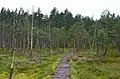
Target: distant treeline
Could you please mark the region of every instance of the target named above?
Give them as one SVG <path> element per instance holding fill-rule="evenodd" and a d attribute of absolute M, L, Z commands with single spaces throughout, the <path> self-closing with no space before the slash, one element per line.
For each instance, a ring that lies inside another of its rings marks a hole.
<path fill-rule="evenodd" d="M 110 11 L 106 10 L 101 13 L 101 15 L 100 19 L 96 20 L 93 19 L 93 17 L 83 16 L 81 14 L 77 14 L 74 18 L 72 13 L 67 9 L 60 13 L 58 9 L 54 7 L 51 11 L 49 16 L 42 13 L 41 14 L 40 8 L 35 12 L 32 13 L 34 14 L 28 14 L 30 13 L 22 8 L 14 10 L 6 9 L 3 7 L 0 12 L 0 47 L 3 48 L 13 48 L 13 47 L 25 49 L 28 48 L 29 50 L 30 46 L 31 38 L 33 35 L 33 48 L 37 48 L 38 47 L 43 48 L 47 48 L 51 47 L 52 49 L 61 48 L 66 48 L 71 47 L 75 49 L 75 51 L 77 51 L 84 48 L 86 49 L 90 49 L 95 50 L 98 52 L 102 49 L 102 50 L 107 51 L 108 47 L 117 48 L 120 52 L 120 16 L 113 13 L 110 13 Z M 31 34 L 31 28 L 33 22 L 33 34 Z M 14 39 L 13 41 L 13 37 L 17 40 L 15 41 Z"/>

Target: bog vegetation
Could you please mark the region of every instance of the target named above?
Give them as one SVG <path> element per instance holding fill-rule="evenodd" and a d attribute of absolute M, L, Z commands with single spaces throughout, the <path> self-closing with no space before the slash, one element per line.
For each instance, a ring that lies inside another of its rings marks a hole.
<path fill-rule="evenodd" d="M 55 69 L 64 55 L 70 51 L 75 55 L 67 59 L 70 63 L 71 67 L 71 79 L 119 79 L 120 77 L 120 66 L 119 68 L 120 63 L 120 59 L 119 55 L 120 49 L 120 16 L 113 13 L 110 13 L 110 11 L 106 10 L 101 13 L 101 15 L 100 19 L 94 20 L 93 17 L 83 16 L 79 14 L 77 14 L 74 18 L 71 12 L 67 9 L 66 8 L 63 12 L 59 12 L 57 8 L 54 7 L 49 16 L 44 14 L 40 11 L 40 7 L 35 13 L 34 8 L 32 14 L 29 13 L 29 11 L 26 11 L 22 8 L 14 10 L 7 9 L 3 7 L 0 12 L 0 79 L 13 79 L 11 78 L 18 79 L 50 79 L 52 74 L 55 72 Z"/>

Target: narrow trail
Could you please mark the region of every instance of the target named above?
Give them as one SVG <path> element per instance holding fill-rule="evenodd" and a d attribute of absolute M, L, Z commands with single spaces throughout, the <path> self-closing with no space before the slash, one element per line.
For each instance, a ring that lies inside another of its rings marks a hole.
<path fill-rule="evenodd" d="M 61 62 L 56 69 L 56 71 L 52 77 L 52 79 L 70 79 L 70 65 L 67 60 L 68 57 L 72 55 L 69 53 L 64 57 L 63 58 Z"/>

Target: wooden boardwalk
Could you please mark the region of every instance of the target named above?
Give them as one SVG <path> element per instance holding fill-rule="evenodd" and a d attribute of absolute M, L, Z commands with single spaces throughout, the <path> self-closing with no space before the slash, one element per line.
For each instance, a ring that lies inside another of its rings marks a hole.
<path fill-rule="evenodd" d="M 62 60 L 61 62 L 56 69 L 56 71 L 52 77 L 52 79 L 70 79 L 70 66 L 67 60 L 67 58 L 71 55 L 68 53 Z"/>

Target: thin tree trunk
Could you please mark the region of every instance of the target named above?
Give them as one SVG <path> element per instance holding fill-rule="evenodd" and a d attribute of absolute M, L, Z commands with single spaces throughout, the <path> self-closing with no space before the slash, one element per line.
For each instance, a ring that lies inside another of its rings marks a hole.
<path fill-rule="evenodd" d="M 107 53 L 108 48 L 106 47 L 103 55 L 104 57 Z"/>
<path fill-rule="evenodd" d="M 76 53 L 76 27 L 74 30 L 74 53 Z"/>
<path fill-rule="evenodd" d="M 31 37 L 30 50 L 30 61 L 32 61 L 32 56 L 33 48 L 32 50 L 33 46 L 33 27 L 34 15 L 34 8 L 33 6 L 33 11 L 31 12 L 33 12 L 32 16 L 32 20 L 31 33 Z"/>
<path fill-rule="evenodd" d="M 107 53 L 108 47 L 108 43 L 105 48 L 103 56 L 105 56 Z"/>
<path fill-rule="evenodd" d="M 12 79 L 13 72 L 14 62 L 15 50 L 16 49 L 14 49 L 12 57 L 12 60 L 10 72 L 9 79 Z"/>
<path fill-rule="evenodd" d="M 52 46 L 51 35 L 51 29 L 49 25 L 49 45 L 50 49 L 49 54 L 53 53 L 52 52 Z"/>
<path fill-rule="evenodd" d="M 23 37 L 23 52 L 25 55 L 26 45 L 26 39 L 24 35 Z"/>
<path fill-rule="evenodd" d="M 5 48 L 5 44 L 4 41 L 5 37 L 4 32 L 4 26 L 3 28 L 4 23 L 2 23 L 2 29 L 3 27 L 2 32 L 2 48 Z"/>
<path fill-rule="evenodd" d="M 65 46 L 65 41 L 63 41 L 63 53 L 65 53 L 65 48 L 66 44 Z"/>
<path fill-rule="evenodd" d="M 96 42 L 96 46 L 97 50 L 96 48 L 96 53 L 100 54 L 99 53 L 99 44 L 98 39 Z"/>
<path fill-rule="evenodd" d="M 27 41 L 27 48 L 30 49 L 30 41 L 29 36 L 29 32 L 28 30 Z"/>
<path fill-rule="evenodd" d="M 14 30 L 16 29 L 13 29 L 13 37 L 11 38 L 13 38 L 12 51 L 13 52 L 12 57 L 11 67 L 10 72 L 9 79 L 12 79 L 13 71 L 14 64 L 14 60 L 16 49 L 16 40 L 15 35 L 15 31 Z M 15 25 L 15 24 L 14 23 L 14 25 Z"/>

